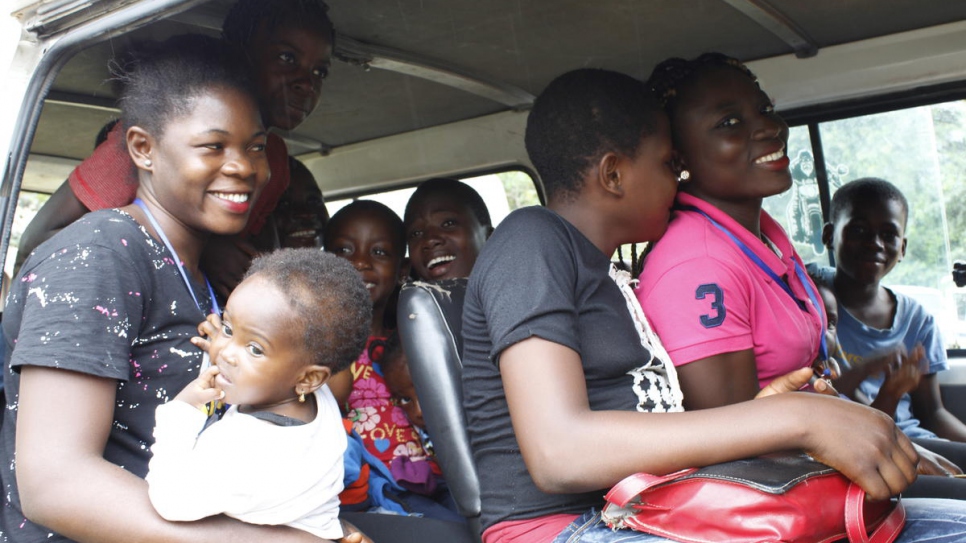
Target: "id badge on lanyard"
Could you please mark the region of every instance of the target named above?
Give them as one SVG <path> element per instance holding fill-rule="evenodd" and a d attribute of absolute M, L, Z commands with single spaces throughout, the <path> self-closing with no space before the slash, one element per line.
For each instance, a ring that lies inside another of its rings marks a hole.
<path fill-rule="evenodd" d="M 165 246 L 171 254 L 187 289 L 191 296 L 197 308 L 204 314 L 204 310 L 201 306 L 179 257 L 163 230 L 145 204 L 140 198 L 135 198 L 134 203 L 140 207 Z M 205 283 L 209 292 L 212 314 L 220 314 L 220 307 L 210 282 L 205 276 Z M 210 416 L 216 413 L 224 411 L 225 405 L 223 401 L 217 400 L 206 405 L 206 414 Z M 211 366 L 211 360 L 207 351 L 203 351 L 203 355 L 199 374 Z"/>

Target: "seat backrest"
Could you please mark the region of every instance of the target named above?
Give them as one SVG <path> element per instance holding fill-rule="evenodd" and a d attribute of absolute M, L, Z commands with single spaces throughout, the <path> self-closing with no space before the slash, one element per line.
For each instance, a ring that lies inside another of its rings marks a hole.
<path fill-rule="evenodd" d="M 480 494 L 479 480 L 466 433 L 466 423 L 462 408 L 461 358 L 462 344 L 462 310 L 466 287 L 466 279 L 452 279 L 433 283 L 414 281 L 406 283 L 401 289 L 397 315 L 400 340 L 408 358 L 410 371 L 429 434 L 432 440 L 440 467 L 461 514 L 467 518 L 475 535 L 479 538 Z"/>

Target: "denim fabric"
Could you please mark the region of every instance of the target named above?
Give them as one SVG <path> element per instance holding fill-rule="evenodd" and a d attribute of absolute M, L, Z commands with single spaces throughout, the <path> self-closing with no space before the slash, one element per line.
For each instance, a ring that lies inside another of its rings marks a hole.
<path fill-rule="evenodd" d="M 917 499 L 903 500 L 907 513 L 906 525 L 897 542 L 902 543 L 928 542 L 933 543 L 950 543 L 966 541 L 966 501 L 938 499 Z"/>
<path fill-rule="evenodd" d="M 614 542 L 627 543 L 668 543 L 670 540 L 654 535 L 628 530 L 613 530 L 604 524 L 599 511 L 592 509 L 576 519 L 554 539 L 552 543 L 610 543 Z"/>
<path fill-rule="evenodd" d="M 960 543 L 966 541 L 966 501 L 931 499 L 903 499 L 907 514 L 906 525 L 896 543 L 912 543 L 928 541 L 930 543 Z M 611 530 L 602 520 L 599 512 L 592 509 L 574 521 L 554 539 L 553 543 L 667 543 L 669 540 L 658 536 L 626 530 Z"/>

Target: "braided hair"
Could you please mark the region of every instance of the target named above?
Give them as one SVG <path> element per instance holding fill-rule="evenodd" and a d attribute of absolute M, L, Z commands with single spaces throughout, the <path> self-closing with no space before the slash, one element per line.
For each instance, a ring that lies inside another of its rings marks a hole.
<path fill-rule="evenodd" d="M 646 83 L 648 87 L 664 108 L 668 115 L 672 116 L 681 90 L 694 76 L 714 67 L 727 67 L 735 69 L 746 75 L 760 87 L 758 80 L 754 73 L 738 60 L 718 52 L 709 52 L 701 55 L 691 60 L 675 57 L 664 60 L 654 68 Z"/>

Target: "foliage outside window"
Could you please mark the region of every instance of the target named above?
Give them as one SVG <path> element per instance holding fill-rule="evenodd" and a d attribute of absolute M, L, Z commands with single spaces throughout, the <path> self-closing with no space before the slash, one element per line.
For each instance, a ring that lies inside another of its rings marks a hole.
<path fill-rule="evenodd" d="M 966 185 L 963 178 L 966 167 L 966 100 L 820 123 L 819 128 L 832 193 L 845 182 L 862 177 L 880 177 L 893 183 L 904 193 L 911 206 L 906 231 L 908 245 L 905 257 L 885 279 L 884 283 L 919 300 L 938 320 L 948 348 L 966 348 L 966 289 L 954 287 L 951 276 L 952 262 L 966 260 Z M 791 130 L 788 149 L 794 182 L 791 191 L 765 200 L 765 209 L 784 225 L 804 260 L 829 264 L 829 256 L 821 243 L 821 212 L 812 151 L 806 127 L 796 127 Z"/>
<path fill-rule="evenodd" d="M 49 197 L 49 195 L 42 193 L 25 191 L 21 191 L 18 200 L 18 204 L 12 228 L 11 236 L 4 271 L 7 277 L 13 277 L 13 269 L 15 262 L 21 236 L 26 227 Z"/>

